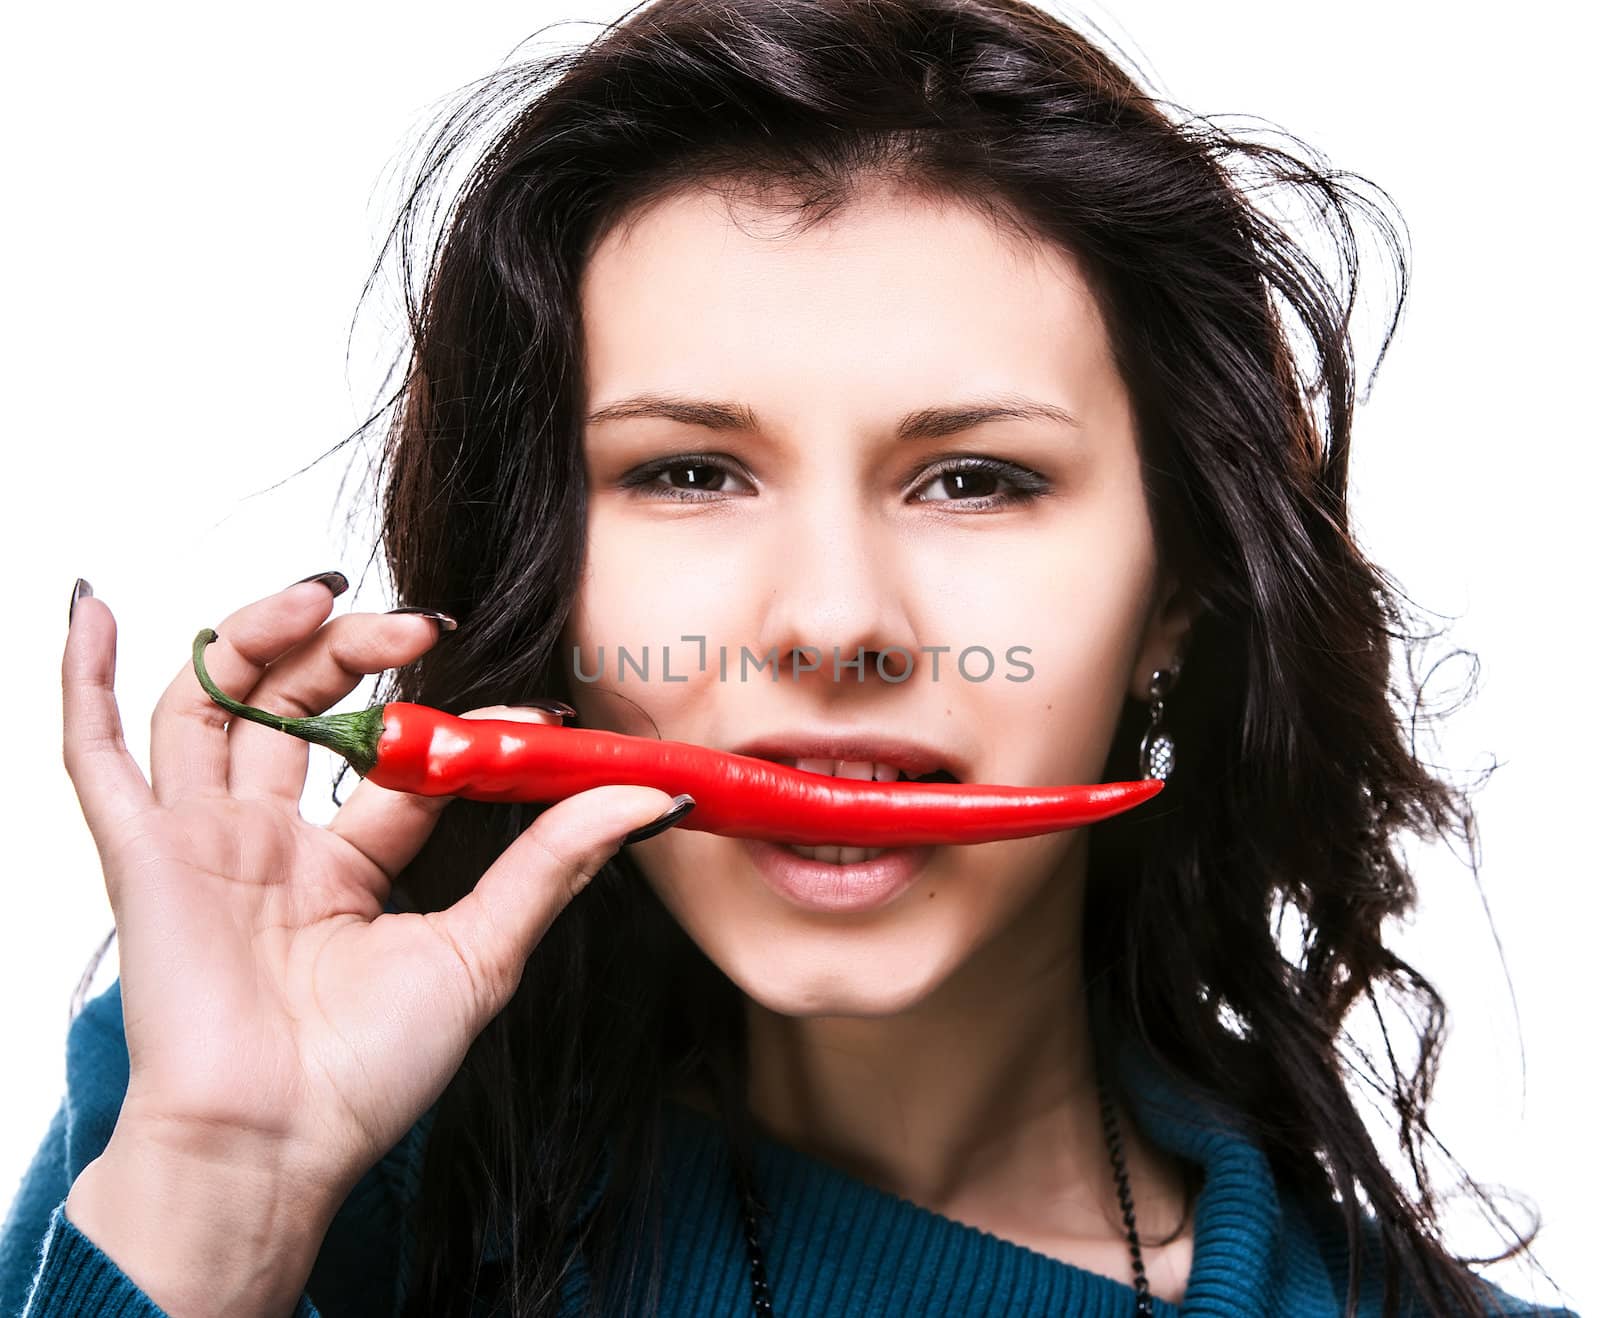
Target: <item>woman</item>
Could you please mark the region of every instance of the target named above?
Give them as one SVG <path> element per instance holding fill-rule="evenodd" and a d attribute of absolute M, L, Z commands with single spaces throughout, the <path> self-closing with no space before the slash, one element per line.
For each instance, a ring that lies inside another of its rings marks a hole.
<path fill-rule="evenodd" d="M 693 806 L 647 787 L 604 787 L 540 809 L 421 800 L 360 782 L 327 830 L 300 820 L 301 743 L 222 716 L 185 665 L 155 711 L 148 783 L 119 743 L 110 610 L 77 591 L 63 663 L 68 764 L 101 853 L 121 941 L 121 981 L 75 1022 L 65 1152 L 24 1185 L 32 1313 L 126 1312 L 151 1299 L 169 1313 L 1233 1313 L 1528 1312 L 1444 1248 L 1426 1175 L 1414 1197 L 1390 1175 L 1341 1076 L 1340 1025 L 1356 1002 L 1389 991 L 1424 1010 L 1419 1069 L 1381 1078 L 1417 1164 L 1438 1032 L 1433 988 L 1383 943 L 1382 924 L 1415 900 L 1399 840 L 1467 828 L 1467 804 L 1412 756 L 1387 693 L 1399 597 L 1350 539 L 1344 493 L 1355 383 L 1349 336 L 1352 211 L 1371 216 L 1405 268 L 1385 213 L 1296 156 L 1169 119 L 1083 36 L 1022 2 L 657 0 L 566 60 L 507 75 L 479 105 L 514 110 L 459 196 L 412 305 L 413 351 L 389 429 L 382 538 L 402 612 L 328 618 L 344 578 L 322 573 L 225 618 L 208 663 L 221 687 L 261 708 L 318 712 L 388 668 L 403 699 L 666 737 L 859 777 L 940 771 L 964 782 L 1061 783 L 1167 776 L 1157 801 L 1094 829 L 974 846 L 811 856 L 672 826 Z M 1290 183 L 1319 206 L 1347 264 L 1332 279 L 1254 203 L 1241 179 Z M 407 254 L 434 179 L 465 138 L 449 124 L 395 235 Z M 1280 919 L 1293 909 L 1304 934 L 1284 955 Z"/>

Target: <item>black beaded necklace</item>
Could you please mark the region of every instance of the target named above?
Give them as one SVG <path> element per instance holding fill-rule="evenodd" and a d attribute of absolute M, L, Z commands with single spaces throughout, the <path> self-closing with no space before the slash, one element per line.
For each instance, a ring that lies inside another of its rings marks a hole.
<path fill-rule="evenodd" d="M 1113 1167 L 1134 1277 L 1135 1318 L 1152 1318 L 1154 1311 L 1152 1297 L 1144 1267 L 1118 1122 L 1104 1084 L 1097 1074 L 1096 1082 L 1103 1128 Z M 747 1177 L 738 1175 L 736 1159 L 734 1180 L 739 1194 L 748 1255 L 753 1311 L 757 1318 L 775 1318 L 768 1284 L 764 1253 L 760 1241 L 760 1224 L 752 1187 Z"/>

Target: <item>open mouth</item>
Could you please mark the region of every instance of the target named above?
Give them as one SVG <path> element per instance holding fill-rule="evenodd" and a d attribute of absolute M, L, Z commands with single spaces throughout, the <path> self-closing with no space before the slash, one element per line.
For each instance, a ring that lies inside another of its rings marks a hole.
<path fill-rule="evenodd" d="M 847 761 L 759 755 L 753 757 L 792 768 L 821 775 L 865 781 L 892 782 L 934 782 L 955 783 L 961 780 L 945 767 L 936 767 L 927 772 L 914 774 L 886 762 L 874 761 Z"/>
<path fill-rule="evenodd" d="M 793 757 L 759 757 L 807 772 L 850 779 L 898 783 L 956 783 L 961 781 L 946 768 L 936 768 L 927 772 L 913 775 L 904 770 L 882 762 L 844 762 L 824 760 L 797 759 Z M 867 848 L 839 845 L 804 846 L 782 843 L 784 850 L 811 861 L 842 867 L 871 861 L 884 854 L 885 848 Z"/>

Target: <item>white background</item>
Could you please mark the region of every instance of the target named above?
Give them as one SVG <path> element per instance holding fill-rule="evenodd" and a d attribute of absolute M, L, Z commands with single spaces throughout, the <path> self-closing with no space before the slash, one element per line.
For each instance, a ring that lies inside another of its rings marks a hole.
<path fill-rule="evenodd" d="M 61 1095 L 67 1003 L 83 965 L 112 923 L 95 856 L 59 758 L 58 662 L 70 588 L 80 573 L 115 610 L 121 626 L 119 692 L 134 753 L 144 760 L 148 712 L 198 630 L 245 601 L 326 567 L 358 576 L 366 541 L 345 545 L 333 508 L 342 457 L 263 494 L 347 434 L 378 389 L 374 347 L 389 349 L 374 316 L 346 368 L 349 319 L 389 213 L 393 164 L 435 103 L 505 59 L 517 42 L 557 19 L 608 20 L 622 9 L 575 0 L 443 5 L 387 0 L 380 4 L 33 6 L 10 22 L 1 83 L 11 179 L 5 224 L 6 506 L 0 529 L 8 572 L 3 783 L 8 841 L 0 935 L 0 1009 L 10 1078 L 0 1093 L 0 1204 L 8 1202 Z M 1419 856 L 1422 911 L 1398 945 L 1444 991 L 1455 1021 L 1435 1108 L 1434 1131 L 1478 1179 L 1527 1193 L 1545 1214 L 1538 1254 L 1578 1310 L 1600 1312 L 1600 1288 L 1589 1260 L 1595 899 L 1587 775 L 1595 732 L 1591 557 L 1596 423 L 1577 382 L 1593 375 L 1593 212 L 1581 190 L 1595 159 L 1579 91 L 1594 33 L 1575 30 L 1581 8 L 1523 3 L 1515 13 L 1375 0 L 1292 6 L 1277 0 L 1123 0 L 1084 8 L 1155 74 L 1165 95 L 1198 111 L 1255 114 L 1287 128 L 1389 189 L 1410 226 L 1415 260 L 1412 305 L 1356 431 L 1356 511 L 1363 544 L 1425 605 L 1458 618 L 1451 636 L 1483 660 L 1480 699 L 1444 729 L 1439 756 L 1463 775 L 1497 757 L 1504 765 L 1480 795 L 1482 896 L 1465 866 L 1443 850 Z M 1556 1293 L 1518 1270 L 1489 1270 L 1504 1286 L 1549 1302 Z M 328 769 L 316 761 L 312 789 L 324 801 Z M 596 29 L 573 25 L 553 37 L 575 41 Z M 94 983 L 97 992 L 116 972 L 113 952 Z M 386 608 L 376 581 L 359 602 Z M 1486 1243 L 1466 1224 L 1460 1248 Z M 1498 927 L 1509 983 L 1483 903 Z"/>

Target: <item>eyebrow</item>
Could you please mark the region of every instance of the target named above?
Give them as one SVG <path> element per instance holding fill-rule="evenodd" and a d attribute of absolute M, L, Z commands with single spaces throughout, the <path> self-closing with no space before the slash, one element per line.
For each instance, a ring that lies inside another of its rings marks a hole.
<path fill-rule="evenodd" d="M 904 415 L 896 426 L 896 438 L 909 440 L 945 437 L 990 421 L 1002 419 L 1041 419 L 1079 428 L 1082 424 L 1072 413 L 1058 406 L 1026 398 L 1003 396 L 923 408 Z M 621 418 L 658 417 L 714 430 L 760 430 L 760 422 L 754 411 L 744 404 L 650 393 L 630 397 L 597 409 L 585 419 L 590 424 Z"/>

